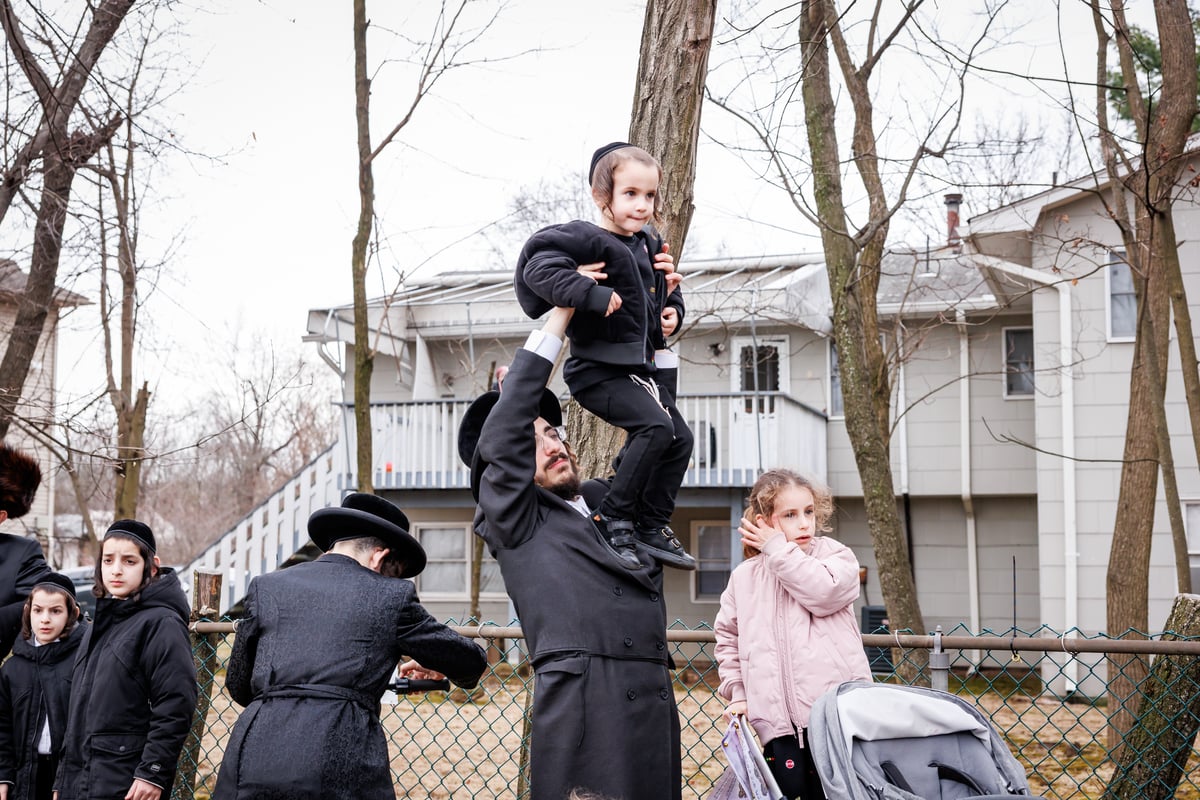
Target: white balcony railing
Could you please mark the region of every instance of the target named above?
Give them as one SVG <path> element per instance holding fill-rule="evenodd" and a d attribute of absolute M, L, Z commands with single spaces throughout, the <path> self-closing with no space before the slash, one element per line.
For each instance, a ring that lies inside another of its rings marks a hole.
<path fill-rule="evenodd" d="M 826 416 L 781 393 L 681 395 L 677 404 L 694 432 L 695 450 L 683 487 L 749 487 L 762 470 L 778 466 L 796 468 L 824 481 L 826 470 Z M 345 492 L 355 489 L 353 406 L 345 406 L 344 438 L 330 447 L 182 569 L 180 577 L 189 593 L 195 568 L 223 571 L 222 613 L 240 599 L 252 578 L 276 569 L 308 542 L 307 520 L 312 511 L 338 503 Z M 469 471 L 457 457 L 457 430 L 470 400 L 446 400 L 372 405 L 376 489 L 452 489 L 469 487 Z"/>
<path fill-rule="evenodd" d="M 695 437 L 695 452 L 685 480 L 684 487 L 750 486 L 761 470 L 777 466 L 794 467 L 824 480 L 826 469 L 826 416 L 782 393 L 681 395 L 677 402 Z M 374 486 L 378 489 L 448 489 L 469 487 L 469 471 L 458 458 L 456 445 L 458 426 L 470 400 L 444 400 L 371 405 L 375 467 Z M 354 452 L 352 407 L 345 407 L 348 453 Z M 353 474 L 347 472 L 343 489 L 356 485 Z M 353 471 L 353 458 L 342 456 L 345 460 Z"/>
<path fill-rule="evenodd" d="M 180 570 L 180 578 L 189 597 L 192 589 L 192 573 L 197 569 L 221 571 L 223 576 L 220 612 L 224 613 L 244 595 L 251 579 L 274 570 L 308 542 L 307 520 L 314 510 L 339 503 L 341 497 L 338 486 L 338 447 L 336 443 L 307 465 L 276 492 L 239 521 L 233 528 L 218 539 Z"/>

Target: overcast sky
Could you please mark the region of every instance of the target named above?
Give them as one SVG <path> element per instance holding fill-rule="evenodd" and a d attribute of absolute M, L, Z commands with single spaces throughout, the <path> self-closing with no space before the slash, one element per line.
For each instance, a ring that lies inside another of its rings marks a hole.
<path fill-rule="evenodd" d="M 186 48 L 181 58 L 196 74 L 173 102 L 185 146 L 221 159 L 173 158 L 157 176 L 165 199 L 154 218 L 161 241 L 182 232 L 167 275 L 143 317 L 154 325 L 146 374 L 165 402 L 206 381 L 205 363 L 235 327 L 290 348 L 300 341 L 308 309 L 350 301 L 350 244 L 357 216 L 351 4 L 326 0 L 223 0 L 188 15 Z M 383 221 L 381 261 L 388 267 L 421 272 L 499 267 L 480 246 L 465 243 L 471 233 L 502 218 L 513 192 L 548 176 L 581 171 L 596 146 L 627 135 L 644 4 L 627 0 L 582 4 L 555 0 L 513 0 L 487 37 L 488 55 L 530 54 L 451 75 L 419 108 L 413 121 L 376 164 L 377 213 Z M 707 140 L 701 150 L 690 254 L 697 258 L 719 248 L 735 255 L 814 251 L 820 242 L 778 195 Z M 1009 24 L 1028 45 L 1006 56 L 1005 66 L 1062 74 L 1057 17 L 1049 0 L 1014 1 Z M 372 110 L 376 141 L 397 119 L 412 93 L 411 74 L 389 65 L 375 76 Z M 98 362 L 88 336 L 70 332 L 95 326 L 94 315 L 85 310 L 66 325 L 59 379 L 68 393 Z M 1087 77 L 1095 45 L 1084 3 L 1064 2 L 1065 28 L 1079 76 Z M 425 22 L 400 19 L 415 4 L 375 0 L 368 4 L 376 28 L 402 27 L 417 39 L 425 38 Z M 1039 106 L 1039 89 L 1027 86 L 979 100 L 984 108 Z M 968 24 L 974 1 L 927 3 L 951 24 Z M 379 34 L 370 40 L 372 65 L 405 52 L 395 40 Z M 374 296 L 391 287 L 391 278 L 375 271 L 369 291 Z M 708 107 L 704 124 L 717 126 L 720 113 Z M 976 212 L 968 195 L 963 215 Z"/>

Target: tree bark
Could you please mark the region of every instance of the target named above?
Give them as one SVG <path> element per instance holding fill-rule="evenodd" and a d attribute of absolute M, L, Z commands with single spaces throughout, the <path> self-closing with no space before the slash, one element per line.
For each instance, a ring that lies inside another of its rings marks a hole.
<path fill-rule="evenodd" d="M 373 441 L 370 408 L 371 382 L 374 356 L 369 335 L 369 313 L 366 290 L 367 257 L 374 215 L 374 190 L 370 133 L 370 81 L 367 70 L 367 26 L 365 0 L 354 0 L 355 105 L 358 154 L 358 183 L 360 207 L 356 232 L 352 242 L 352 270 L 354 321 L 354 361 L 353 388 L 356 435 L 356 461 L 357 491 L 373 494 Z"/>
<path fill-rule="evenodd" d="M 40 98 L 43 116 L 35 133 L 0 175 L 0 224 L 4 219 L 14 197 L 31 171 L 34 163 L 52 143 L 65 141 L 70 119 L 97 61 L 133 5 L 134 0 L 104 0 L 96 8 L 83 42 L 73 50 L 74 57 L 57 85 L 52 86 L 48 77 L 40 68 L 27 45 L 10 0 L 0 0 L 0 25 L 15 59 Z"/>
<path fill-rule="evenodd" d="M 1136 62 L 1127 37 L 1129 29 L 1121 0 L 1109 2 L 1129 106 L 1138 129 L 1139 152 L 1124 153 L 1108 125 L 1105 84 L 1108 31 L 1098 0 L 1091 0 L 1098 45 L 1096 102 L 1104 161 L 1111 188 L 1109 212 L 1120 229 L 1138 297 L 1139 319 L 1164 320 L 1171 304 L 1168 292 L 1170 262 L 1178 257 L 1172 221 L 1172 194 L 1183 164 L 1182 154 L 1196 109 L 1195 37 L 1185 0 L 1155 0 L 1155 11 L 1162 55 L 1162 83 L 1157 104 L 1148 104 L 1138 88 Z M 1169 452 L 1163 451 L 1165 382 L 1155 378 L 1166 374 L 1168 339 L 1166 325 L 1139 324 L 1132 362 L 1125 448 L 1107 577 L 1107 625 L 1110 636 L 1140 638 L 1148 627 L 1149 563 L 1159 468 L 1169 469 Z M 1123 739 L 1136 714 L 1134 688 L 1147 673 L 1146 660 L 1128 655 L 1109 658 L 1109 748 L 1116 758 L 1124 757 Z M 1172 513 L 1173 529 L 1179 527 L 1179 518 Z"/>
<path fill-rule="evenodd" d="M 658 157 L 663 169 L 664 217 L 661 234 L 677 261 L 682 252 L 692 216 L 696 158 L 702 103 L 715 17 L 716 0 L 649 0 L 646 10 L 628 140 Z M 624 433 L 584 410 L 572 397 L 567 408 L 568 432 L 580 465 L 582 477 L 600 477 L 612 475 L 612 463 L 625 440 Z"/>
<path fill-rule="evenodd" d="M 802 4 L 800 34 L 804 71 L 802 86 L 806 128 L 813 167 L 813 190 L 833 307 L 833 334 L 837 347 L 847 429 L 862 484 L 867 517 L 880 574 L 881 587 L 892 629 L 925 632 L 906 540 L 897 509 L 890 463 L 889 419 L 890 383 L 879 337 L 875 300 L 879 279 L 879 268 L 887 233 L 887 204 L 879 178 L 866 73 L 849 68 L 848 56 L 838 55 L 855 110 L 854 143 L 855 164 L 868 189 L 872 218 L 880 223 L 861 241 L 849 232 L 841 178 L 841 162 L 835 126 L 829 123 L 837 117 L 831 85 L 828 37 L 840 37 L 835 9 L 824 0 L 808 0 Z M 900 665 L 898 669 L 912 680 L 923 671 L 920 661 Z M 835 47 L 844 52 L 844 44 L 835 38 Z"/>
<path fill-rule="evenodd" d="M 694 210 L 693 197 L 701 113 L 716 12 L 716 0 L 651 0 L 646 7 L 629 141 L 657 156 L 663 168 L 665 208 L 662 234 L 677 260 L 681 258 Z"/>
<path fill-rule="evenodd" d="M 1115 759 L 1115 768 L 1104 796 L 1108 800 L 1155 800 L 1174 797 L 1192 750 L 1192 743 L 1200 729 L 1200 659 L 1189 655 L 1161 655 L 1156 658 L 1147 680 L 1142 683 L 1142 700 L 1137 717 L 1126 739 L 1126 745 Z M 1200 597 L 1193 595 L 1179 595 L 1165 624 L 1163 640 L 1170 641 L 1200 636 Z"/>

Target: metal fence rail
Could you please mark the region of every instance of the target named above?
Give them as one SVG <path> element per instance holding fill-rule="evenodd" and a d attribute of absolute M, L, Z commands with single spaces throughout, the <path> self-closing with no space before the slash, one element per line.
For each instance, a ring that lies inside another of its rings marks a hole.
<path fill-rule="evenodd" d="M 946 635 L 864 635 L 864 644 L 875 657 L 876 680 L 900 682 L 918 662 L 935 668 L 914 677 L 973 699 L 1009 744 L 1028 773 L 1032 792 L 1054 798 L 1102 797 L 1115 771 L 1106 737 L 1107 717 L 1103 692 L 1109 672 L 1125 662 L 1109 654 L 1200 654 L 1200 641 L 1123 640 L 1041 630 L 1031 633 L 972 635 L 958 628 Z M 486 624 L 455 626 L 462 634 L 482 639 L 492 665 L 477 690 L 400 697 L 395 705 L 384 706 L 381 719 L 391 742 L 392 767 L 398 795 L 437 798 L 521 798 L 527 794 L 522 770 L 527 754 L 527 716 L 533 672 L 521 655 L 519 627 Z M 703 798 L 724 769 L 720 748 L 724 702 L 716 693 L 718 678 L 713 656 L 714 632 L 708 627 L 689 629 L 677 622 L 668 633 L 676 666 L 676 695 L 682 730 L 684 798 Z M 228 735 L 240 711 L 224 692 L 224 669 L 232 638 L 231 622 L 196 622 L 193 637 L 201 689 L 199 710 L 180 764 L 180 777 L 172 798 L 209 798 Z M 1192 740 L 1177 798 L 1200 798 L 1200 760 Z M 1170 688 L 1180 698 L 1197 697 L 1200 689 L 1189 680 Z M 1131 703 L 1140 702 L 1142 687 L 1138 685 Z M 1188 722 L 1194 731 L 1197 720 L 1191 710 Z"/>

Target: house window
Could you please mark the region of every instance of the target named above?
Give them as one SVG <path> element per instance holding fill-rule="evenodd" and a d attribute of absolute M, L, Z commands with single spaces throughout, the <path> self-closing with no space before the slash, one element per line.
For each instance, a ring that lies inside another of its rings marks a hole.
<path fill-rule="evenodd" d="M 696 543 L 697 569 L 693 574 L 693 582 L 694 596 L 696 600 L 718 600 L 727 585 L 731 569 L 731 529 L 728 522 L 696 522 L 692 524 L 693 538 Z"/>
<path fill-rule="evenodd" d="M 768 344 L 743 346 L 740 353 L 741 391 L 755 393 L 778 392 L 780 388 L 780 366 L 779 349 L 775 346 Z M 758 407 L 758 413 L 774 413 L 774 396 L 754 398 L 749 396 L 744 400 L 746 413 L 753 413 L 756 400 Z"/>
<path fill-rule="evenodd" d="M 422 595 L 467 595 L 470 591 L 470 564 L 473 540 L 469 528 L 462 525 L 422 526 L 416 529 L 416 536 L 425 550 L 427 557 L 427 566 L 417 579 L 418 588 Z M 504 589 L 497 562 L 492 558 L 485 547 L 480 578 L 480 594 L 504 593 Z"/>
<path fill-rule="evenodd" d="M 1034 361 L 1033 332 L 1031 328 L 1008 328 L 1003 330 L 1004 350 L 1005 397 L 1028 397 L 1034 395 Z"/>
<path fill-rule="evenodd" d="M 1137 315 L 1137 303 L 1130 266 L 1125 260 L 1124 251 L 1111 251 L 1106 272 L 1107 280 L 1109 340 L 1132 341 L 1136 335 Z"/>
<path fill-rule="evenodd" d="M 844 410 L 839 365 L 836 346 L 835 342 L 830 338 L 829 343 L 829 390 L 830 394 L 828 406 L 830 417 L 844 417 Z"/>
<path fill-rule="evenodd" d="M 1196 587 L 1200 585 L 1200 500 L 1192 500 L 1183 502 L 1184 510 L 1184 516 L 1190 572 L 1194 592 Z"/>

